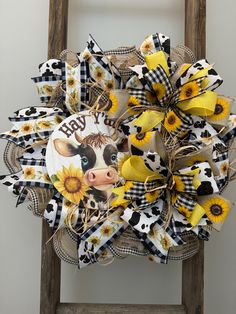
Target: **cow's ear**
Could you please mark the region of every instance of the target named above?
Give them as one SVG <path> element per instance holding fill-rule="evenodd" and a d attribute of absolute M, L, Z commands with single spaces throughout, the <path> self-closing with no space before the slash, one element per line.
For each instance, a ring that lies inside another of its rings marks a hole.
<path fill-rule="evenodd" d="M 124 139 L 119 143 L 118 142 L 117 147 L 118 151 L 123 152 L 128 152 L 129 148 L 128 150 L 128 139 Z"/>
<path fill-rule="evenodd" d="M 77 145 L 70 141 L 71 140 L 57 138 L 53 141 L 54 145 L 55 148 L 58 153 L 63 156 L 67 157 L 71 157 L 76 155 L 77 154 L 78 154 L 79 149 L 79 145 Z"/>

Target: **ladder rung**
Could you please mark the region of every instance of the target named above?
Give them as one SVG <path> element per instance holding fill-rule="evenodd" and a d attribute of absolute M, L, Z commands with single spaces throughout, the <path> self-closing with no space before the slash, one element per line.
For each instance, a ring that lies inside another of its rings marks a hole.
<path fill-rule="evenodd" d="M 81 303 L 75 304 L 77 303 L 60 303 L 57 308 L 56 314 L 109 314 L 113 313 L 120 314 L 126 314 L 124 313 L 131 314 L 186 314 L 185 307 L 182 305 L 162 305 L 128 304 L 96 304 L 90 303 L 92 304 Z"/>

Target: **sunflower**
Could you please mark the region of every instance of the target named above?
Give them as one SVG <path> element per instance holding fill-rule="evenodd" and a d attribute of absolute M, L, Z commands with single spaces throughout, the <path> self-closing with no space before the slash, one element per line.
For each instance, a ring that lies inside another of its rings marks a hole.
<path fill-rule="evenodd" d="M 109 237 L 111 236 L 114 230 L 113 229 L 110 225 L 105 225 L 103 226 L 102 226 L 100 231 L 102 236 Z"/>
<path fill-rule="evenodd" d="M 223 120 L 229 115 L 230 111 L 230 101 L 225 98 L 221 97 L 219 97 L 218 96 L 217 101 L 215 108 L 214 114 L 208 117 L 208 120 L 213 121 Z"/>
<path fill-rule="evenodd" d="M 110 103 L 110 107 L 108 111 L 108 115 L 113 115 L 117 112 L 118 106 L 118 100 L 116 96 L 112 93 L 110 93 L 109 96 Z"/>
<path fill-rule="evenodd" d="M 72 89 L 73 88 L 76 86 L 76 81 L 74 77 L 73 76 L 69 76 L 66 81 L 68 87 Z"/>
<path fill-rule="evenodd" d="M 200 88 L 197 82 L 196 81 L 192 81 L 185 84 L 181 87 L 179 98 L 180 101 L 187 99 L 192 98 L 198 95 L 200 90 Z"/>
<path fill-rule="evenodd" d="M 48 173 L 44 173 L 42 177 L 45 182 L 50 183 L 51 183 L 50 177 L 49 177 Z"/>
<path fill-rule="evenodd" d="M 227 175 L 229 166 L 227 162 L 223 162 L 220 166 L 220 168 L 221 172 L 225 175 Z"/>
<path fill-rule="evenodd" d="M 156 102 L 156 98 L 154 94 L 149 91 L 146 91 L 146 97 L 149 103 L 150 101 L 151 104 L 155 104 Z"/>
<path fill-rule="evenodd" d="M 59 192 L 67 199 L 73 203 L 79 204 L 81 200 L 82 200 L 88 189 L 88 187 L 84 182 L 83 173 L 81 169 L 79 168 L 76 169 L 73 164 L 71 164 L 68 169 L 63 166 L 63 169 L 56 174 L 57 180 L 55 180 L 54 185 Z"/>
<path fill-rule="evenodd" d="M 159 197 L 160 191 L 161 190 L 155 190 L 151 192 L 146 192 L 145 195 L 146 200 L 150 203 L 152 203 Z"/>
<path fill-rule="evenodd" d="M 33 129 L 33 128 L 32 124 L 28 123 L 24 123 L 20 128 L 20 131 L 25 134 L 29 134 Z"/>
<path fill-rule="evenodd" d="M 108 90 L 114 89 L 114 81 L 113 80 L 109 80 L 105 82 L 105 85 Z"/>
<path fill-rule="evenodd" d="M 179 206 L 178 209 L 179 214 L 180 213 L 187 218 L 189 218 L 191 216 L 191 212 L 184 206 Z"/>
<path fill-rule="evenodd" d="M 32 167 L 26 167 L 23 172 L 24 174 L 24 178 L 27 179 L 35 179 L 36 173 L 35 174 L 35 169 Z"/>
<path fill-rule="evenodd" d="M 141 104 L 139 99 L 138 98 L 134 96 L 130 96 L 127 103 L 126 104 L 127 108 L 128 106 L 128 112 L 130 115 L 134 115 L 139 113 L 141 111 L 137 110 L 134 110 L 136 106 L 140 106 L 140 104 Z"/>
<path fill-rule="evenodd" d="M 133 145 L 141 147 L 145 145 L 150 142 L 150 141 L 152 137 L 152 136 L 151 132 L 143 132 L 145 133 L 131 134 L 130 136 L 130 140 Z"/>
<path fill-rule="evenodd" d="M 53 91 L 53 87 L 49 85 L 44 85 L 43 88 L 44 93 L 49 94 L 47 95 L 52 95 Z"/>
<path fill-rule="evenodd" d="M 95 79 L 99 81 L 103 79 L 104 77 L 104 72 L 101 67 L 96 67 L 95 71 L 94 72 Z"/>
<path fill-rule="evenodd" d="M 145 55 L 146 55 L 150 53 L 154 47 L 153 43 L 150 39 L 146 39 L 146 41 L 145 39 L 142 45 L 141 44 L 140 51 Z"/>
<path fill-rule="evenodd" d="M 69 103 L 72 107 L 73 106 L 77 105 L 79 101 L 79 97 L 78 92 L 79 91 L 76 90 L 72 91 L 69 95 Z"/>
<path fill-rule="evenodd" d="M 57 115 L 57 116 L 54 117 L 54 120 L 56 124 L 60 124 L 63 120 L 63 118 L 62 117 Z"/>
<path fill-rule="evenodd" d="M 184 183 L 181 179 L 181 177 L 177 175 L 173 175 L 174 188 L 176 191 L 183 192 L 185 188 L 185 184 Z"/>
<path fill-rule="evenodd" d="M 44 120 L 39 121 L 37 122 L 37 126 L 42 129 L 50 129 L 51 127 L 52 126 L 50 121 Z"/>
<path fill-rule="evenodd" d="M 164 125 L 165 129 L 169 132 L 173 132 L 175 131 L 181 126 L 182 122 L 180 118 L 176 115 L 174 111 L 170 110 L 166 115 L 164 121 Z"/>
<path fill-rule="evenodd" d="M 91 53 L 87 51 L 86 50 L 83 54 L 83 58 L 88 62 L 90 62 L 92 57 Z"/>
<path fill-rule="evenodd" d="M 100 243 L 100 239 L 96 236 L 92 236 L 87 240 L 95 246 L 98 246 Z"/>
<path fill-rule="evenodd" d="M 161 236 L 160 244 L 161 244 L 164 250 L 170 250 L 168 249 L 172 246 L 171 243 L 170 239 L 166 236 L 168 235 L 163 235 L 165 236 Z"/>
<path fill-rule="evenodd" d="M 159 83 L 154 83 L 153 82 L 152 87 L 155 92 L 156 96 L 159 101 L 163 98 L 166 93 L 166 89 L 164 85 L 158 82 Z"/>
<path fill-rule="evenodd" d="M 205 210 L 208 217 L 213 223 L 219 223 L 223 222 L 227 215 L 230 209 L 230 205 L 228 201 L 222 198 L 218 197 L 211 197 L 213 198 L 209 198 L 206 202 L 202 204 L 202 206 Z"/>

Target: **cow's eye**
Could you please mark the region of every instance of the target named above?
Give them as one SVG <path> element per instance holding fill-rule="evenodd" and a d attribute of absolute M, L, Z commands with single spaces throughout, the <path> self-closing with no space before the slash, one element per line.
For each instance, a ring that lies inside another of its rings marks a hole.
<path fill-rule="evenodd" d="M 81 160 L 82 160 L 83 165 L 87 165 L 89 161 L 87 157 L 86 156 L 82 156 Z"/>
<path fill-rule="evenodd" d="M 117 160 L 117 154 L 115 153 L 114 152 L 111 156 L 111 160 L 112 162 L 116 162 Z"/>

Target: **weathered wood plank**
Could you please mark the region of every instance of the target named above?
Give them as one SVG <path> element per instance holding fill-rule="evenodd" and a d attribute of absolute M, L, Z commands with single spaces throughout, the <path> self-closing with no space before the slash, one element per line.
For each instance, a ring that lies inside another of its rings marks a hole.
<path fill-rule="evenodd" d="M 204 245 L 203 241 L 200 241 L 199 251 L 196 255 L 189 259 L 183 262 L 182 267 L 182 303 L 186 308 L 187 314 L 204 314 Z M 204 58 L 206 53 L 206 0 L 185 0 L 185 45 L 189 47 L 194 53 L 197 59 Z"/>
<path fill-rule="evenodd" d="M 204 58 L 206 51 L 206 43 L 205 45 L 206 39 L 206 0 L 185 0 L 185 45 L 191 49 L 195 54 L 198 59 Z"/>
<path fill-rule="evenodd" d="M 60 260 L 56 255 L 52 246 L 52 241 L 47 244 L 45 243 L 52 237 L 52 232 L 46 221 L 43 221 L 42 228 L 42 241 L 41 264 L 41 277 L 40 300 L 40 314 L 55 314 L 57 305 L 60 301 L 60 277 L 61 279 Z M 48 45 L 48 58 L 58 57 L 61 51 L 66 48 L 67 40 L 67 31 L 68 9 L 68 0 L 50 0 L 49 9 L 49 22 Z"/>
<path fill-rule="evenodd" d="M 144 305 L 136 304 L 138 305 L 118 304 L 83 304 L 61 303 L 58 308 L 56 314 L 109 314 L 113 313 L 118 314 L 187 314 L 183 305 Z"/>

